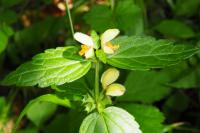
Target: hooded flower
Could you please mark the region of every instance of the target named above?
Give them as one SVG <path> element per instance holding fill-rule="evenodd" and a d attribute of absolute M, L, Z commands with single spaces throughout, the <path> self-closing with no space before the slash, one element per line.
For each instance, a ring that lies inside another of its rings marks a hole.
<path fill-rule="evenodd" d="M 118 79 L 119 75 L 119 71 L 115 68 L 111 68 L 107 70 L 102 74 L 101 81 L 103 88 L 106 92 L 106 95 L 113 96 L 120 96 L 124 94 L 126 89 L 125 88 L 123 85 L 117 83 L 113 83 Z"/>
<path fill-rule="evenodd" d="M 111 43 L 111 39 L 112 40 L 121 32 L 117 29 L 109 29 L 105 31 L 101 36 L 101 46 L 103 50 L 106 54 L 113 54 L 115 50 L 119 48 L 119 47 L 118 45 L 114 45 Z"/>
<path fill-rule="evenodd" d="M 74 35 L 74 39 L 81 43 L 82 44 L 81 47 L 81 52 L 80 50 L 79 55 L 84 56 L 85 56 L 86 59 L 94 57 L 94 43 L 92 39 L 93 38 L 85 34 L 78 32 L 77 31 Z"/>

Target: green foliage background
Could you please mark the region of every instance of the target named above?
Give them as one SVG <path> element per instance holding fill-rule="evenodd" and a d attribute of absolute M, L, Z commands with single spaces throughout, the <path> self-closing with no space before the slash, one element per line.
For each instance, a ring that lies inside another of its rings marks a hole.
<path fill-rule="evenodd" d="M 73 0 L 73 7 L 71 10 L 75 31 L 79 31 L 87 33 L 93 29 L 99 33 L 101 33 L 110 28 L 117 28 L 121 30 L 121 35 L 134 37 L 126 37 L 126 42 L 120 37 L 113 41 L 118 43 L 123 48 L 124 54 L 119 52 L 113 55 L 106 57 L 101 57 L 102 61 L 106 58 L 107 66 L 101 66 L 101 72 L 110 65 L 121 68 L 120 70 L 121 74 L 119 82 L 124 83 L 127 90 L 125 94 L 118 98 L 114 98 L 114 105 L 122 107 L 135 117 L 135 119 L 140 125 L 143 133 L 200 133 L 200 52 L 191 57 L 190 56 L 193 52 L 198 51 L 193 47 L 200 45 L 200 0 L 161 0 L 157 1 L 153 0 Z M 73 39 L 71 34 L 69 21 L 64 10 L 59 9 L 58 5 L 50 0 L 42 0 L 38 1 L 30 0 L 0 0 L 0 78 L 2 79 L 2 85 L 0 88 L 0 127 L 3 122 L 5 126 L 9 121 L 15 122 L 16 118 L 29 101 L 43 94 L 56 92 L 57 95 L 50 94 L 44 95 L 51 100 L 36 102 L 27 110 L 26 117 L 22 122 L 18 131 L 20 133 L 36 133 L 40 132 L 49 133 L 77 133 L 81 123 L 86 114 L 79 105 L 80 100 L 87 89 L 93 87 L 94 72 L 92 68 L 85 77 L 78 80 L 73 83 L 65 84 L 61 86 L 50 86 L 55 84 L 60 85 L 63 83 L 73 81 L 79 78 L 93 67 L 90 62 L 79 61 L 77 62 L 72 62 L 60 55 L 65 50 L 64 46 L 78 45 Z M 75 73 L 64 80 L 59 74 L 60 68 L 55 69 L 54 64 L 59 64 L 65 71 L 73 69 L 79 69 Z M 6 75 L 17 68 L 20 64 L 24 64 L 13 73 L 21 75 L 21 79 L 12 75 L 8 77 L 7 81 L 3 79 Z M 42 64 L 43 67 L 49 67 L 46 77 L 41 78 L 44 72 L 42 69 L 38 71 L 38 67 Z M 149 53 L 156 45 L 158 53 L 151 61 L 148 57 L 155 56 L 154 53 Z M 50 103 L 52 99 L 61 105 L 69 108 L 67 109 Z M 29 86 L 36 85 L 47 88 L 43 89 L 36 87 L 17 87 L 21 85 Z M 65 99 L 64 103 L 56 98 L 59 96 Z M 134 52 L 136 54 L 128 57 L 126 53 Z M 5 87 L 6 84 L 12 85 L 16 84 L 18 86 Z M 179 60 L 187 57 L 191 58 L 184 61 Z M 59 79 L 53 77 L 55 74 L 60 76 Z M 125 65 L 119 63 L 119 60 L 123 60 Z M 167 58 L 165 63 L 158 62 Z M 145 54 L 145 58 L 136 58 Z M 33 57 L 32 61 L 25 63 L 27 61 Z M 47 61 L 43 64 L 44 56 Z M 131 68 L 131 71 L 122 69 Z M 146 64 L 140 64 L 142 60 Z M 176 64 L 171 66 L 166 66 L 169 64 Z M 43 54 L 35 55 L 44 51 Z M 34 75 L 38 76 L 36 81 Z M 53 55 L 57 59 L 52 59 Z M 64 60 L 67 64 L 62 64 Z M 170 55 L 164 55 L 170 52 Z M 28 72 L 23 75 L 22 72 Z M 169 41 L 163 40 L 159 39 L 166 39 Z M 178 44 L 186 44 L 183 46 Z M 165 67 L 161 69 L 158 67 Z"/>

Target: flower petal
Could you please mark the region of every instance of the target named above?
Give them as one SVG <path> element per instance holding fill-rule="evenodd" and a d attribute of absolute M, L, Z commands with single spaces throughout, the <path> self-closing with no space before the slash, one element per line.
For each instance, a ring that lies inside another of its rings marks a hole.
<path fill-rule="evenodd" d="M 93 48 L 94 44 L 92 38 L 89 36 L 80 32 L 76 32 L 74 35 L 74 39 L 83 44 L 88 46 L 92 46 Z"/>
<path fill-rule="evenodd" d="M 88 59 L 94 57 L 94 49 L 92 48 L 90 48 L 85 54 L 86 59 Z"/>
<path fill-rule="evenodd" d="M 116 37 L 120 32 L 118 29 L 109 29 L 107 30 L 102 34 L 101 39 L 101 44 L 105 44 L 105 43 L 110 41 Z"/>
<path fill-rule="evenodd" d="M 104 89 L 109 85 L 116 81 L 118 79 L 119 75 L 119 71 L 115 68 L 109 68 L 111 69 L 107 69 L 102 75 L 101 80 L 102 85 Z"/>
<path fill-rule="evenodd" d="M 110 85 L 109 85 L 106 90 L 106 95 L 113 96 L 120 96 L 124 94 L 126 90 L 124 86 L 120 84 L 115 83 Z"/>
<path fill-rule="evenodd" d="M 113 54 L 114 52 L 115 51 L 111 48 L 105 45 L 102 46 L 104 52 L 107 54 Z"/>

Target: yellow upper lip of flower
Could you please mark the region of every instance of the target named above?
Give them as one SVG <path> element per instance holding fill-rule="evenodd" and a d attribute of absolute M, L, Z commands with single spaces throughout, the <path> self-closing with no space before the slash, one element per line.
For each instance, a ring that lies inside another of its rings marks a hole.
<path fill-rule="evenodd" d="M 79 55 L 83 56 L 83 54 L 84 56 L 87 51 L 88 53 L 88 51 L 91 47 L 88 46 L 84 44 L 82 45 L 81 46 L 81 50 L 79 51 Z"/>

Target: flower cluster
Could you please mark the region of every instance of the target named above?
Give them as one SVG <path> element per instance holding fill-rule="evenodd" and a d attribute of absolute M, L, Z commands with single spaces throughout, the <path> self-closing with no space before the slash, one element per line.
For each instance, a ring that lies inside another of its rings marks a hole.
<path fill-rule="evenodd" d="M 126 89 L 125 88 L 124 86 L 118 83 L 113 83 L 118 79 L 119 75 L 119 71 L 115 68 L 110 68 L 108 69 L 102 74 L 101 81 L 103 89 L 106 91 L 106 95 L 113 96 L 120 96 L 124 94 Z"/>
<path fill-rule="evenodd" d="M 92 37 L 80 32 L 76 32 L 74 35 L 74 39 L 81 43 L 82 44 L 81 47 L 81 52 L 80 50 L 79 55 L 84 56 L 85 56 L 86 59 L 93 58 L 94 56 L 94 52 L 95 46 L 94 46 L 95 44 Z M 119 30 L 117 29 L 109 29 L 107 30 L 102 34 L 100 38 L 101 42 L 101 47 L 106 54 L 113 54 L 115 50 L 119 48 L 119 46 L 115 45 L 112 44 L 111 41 L 112 40 L 119 34 Z"/>

